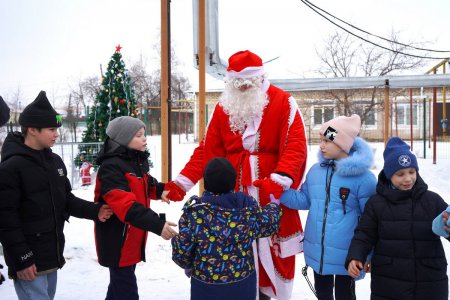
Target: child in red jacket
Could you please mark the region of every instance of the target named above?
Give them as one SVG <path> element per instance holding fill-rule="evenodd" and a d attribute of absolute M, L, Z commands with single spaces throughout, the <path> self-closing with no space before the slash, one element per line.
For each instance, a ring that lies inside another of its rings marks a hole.
<path fill-rule="evenodd" d="M 143 122 L 133 117 L 124 116 L 115 119 L 110 122 L 106 130 L 107 138 L 97 160 L 99 167 L 95 191 L 95 201 L 109 204 L 114 213 L 110 220 L 104 224 L 97 222 L 95 229 L 96 244 L 99 263 L 103 266 L 108 267 L 110 272 L 110 282 L 107 293 L 106 299 L 139 299 L 135 271 L 136 264 L 145 260 L 145 247 L 148 230 L 168 240 L 178 234 L 171 228 L 177 224 L 160 219 L 157 213 L 150 209 L 150 199 L 159 199 L 168 192 L 164 191 L 164 184 L 160 183 L 149 174 L 148 155 L 146 148 L 145 126 Z"/>

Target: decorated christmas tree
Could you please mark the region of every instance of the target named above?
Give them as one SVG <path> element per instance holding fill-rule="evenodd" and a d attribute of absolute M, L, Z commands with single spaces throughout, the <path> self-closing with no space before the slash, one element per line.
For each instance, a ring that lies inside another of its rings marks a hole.
<path fill-rule="evenodd" d="M 117 117 L 126 116 L 137 117 L 138 113 L 136 105 L 135 97 L 130 78 L 124 64 L 120 50 L 122 47 L 118 45 L 115 52 L 112 56 L 107 68 L 106 72 L 102 78 L 102 84 L 96 96 L 94 104 L 87 116 L 87 128 L 83 133 L 82 143 L 87 143 L 104 142 L 106 138 L 106 128 L 110 121 Z M 82 163 L 86 161 L 95 165 L 95 156 L 99 149 L 98 145 L 93 144 L 79 145 L 79 153 L 75 159 L 76 166 L 80 167 Z"/>

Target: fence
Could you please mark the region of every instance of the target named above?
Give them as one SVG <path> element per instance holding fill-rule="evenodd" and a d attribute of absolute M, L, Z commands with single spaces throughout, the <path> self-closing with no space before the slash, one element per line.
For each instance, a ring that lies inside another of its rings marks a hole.
<path fill-rule="evenodd" d="M 71 142 L 69 143 L 57 143 L 52 149 L 52 151 L 60 156 L 63 160 L 66 166 L 69 178 L 72 184 L 73 188 L 77 188 L 80 184 L 80 173 L 79 165 L 78 161 L 85 161 L 91 163 L 96 168 L 95 161 L 98 153 L 102 147 L 103 143 L 79 143 Z M 80 150 L 81 149 L 87 149 L 85 150 Z"/>

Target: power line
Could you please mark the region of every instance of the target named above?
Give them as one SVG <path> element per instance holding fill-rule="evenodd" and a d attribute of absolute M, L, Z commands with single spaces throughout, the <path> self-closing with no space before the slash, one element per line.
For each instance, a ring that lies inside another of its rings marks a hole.
<path fill-rule="evenodd" d="M 301 2 L 307 6 L 316 13 L 318 14 L 336 26 L 355 37 L 360 39 L 377 47 L 399 54 L 412 57 L 426 59 L 433 59 L 440 60 L 449 58 L 447 57 L 436 57 L 426 56 L 411 54 L 396 50 L 388 48 L 384 46 L 375 43 L 354 33 L 338 24 L 331 20 L 327 17 L 319 12 L 314 8 L 313 8 L 312 4 L 310 5 L 307 0 L 300 0 Z M 399 44 L 398 42 L 390 41 L 391 42 Z M 448 51 L 443 51 L 446 52 Z"/>
<path fill-rule="evenodd" d="M 399 42 L 382 37 L 364 30 L 345 21 L 328 12 L 321 8 L 315 5 L 309 1 L 308 0 L 304 0 L 304 2 L 306 2 L 310 5 L 343 23 L 355 29 L 367 34 L 378 38 L 386 41 L 404 46 L 418 50 L 430 52 L 448 53 L 450 50 L 449 51 L 443 50 L 436 50 L 424 48 L 417 47 Z"/>

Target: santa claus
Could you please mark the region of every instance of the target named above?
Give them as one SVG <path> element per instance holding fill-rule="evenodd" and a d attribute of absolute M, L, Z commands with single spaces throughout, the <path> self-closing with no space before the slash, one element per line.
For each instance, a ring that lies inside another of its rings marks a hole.
<path fill-rule="evenodd" d="M 261 58 L 248 50 L 235 53 L 229 59 L 224 91 L 221 95 L 210 120 L 205 136 L 184 168 L 174 181 L 167 183 L 165 189 L 170 191 L 167 198 L 175 200 L 189 190 L 201 179 L 205 165 L 212 157 L 226 157 L 233 165 L 238 175 L 235 191 L 245 191 L 264 205 L 268 203 L 270 193 L 278 198 L 284 190 L 298 187 L 305 169 L 307 152 L 305 132 L 302 117 L 294 98 L 286 92 L 270 84 L 266 76 Z M 260 299 L 274 298 L 279 299 L 289 299 L 292 291 L 295 268 L 295 255 L 302 251 L 303 232 L 298 212 L 282 206 L 283 214 L 279 233 L 275 236 L 260 239 L 254 244 L 255 262 L 257 268 L 260 291 Z"/>

